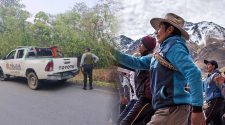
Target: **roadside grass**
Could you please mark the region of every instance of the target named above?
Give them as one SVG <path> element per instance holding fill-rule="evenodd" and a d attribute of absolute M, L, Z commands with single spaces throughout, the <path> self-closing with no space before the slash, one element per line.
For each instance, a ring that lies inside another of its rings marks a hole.
<path fill-rule="evenodd" d="M 115 89 L 116 87 L 117 86 L 113 83 L 110 83 L 102 81 L 93 81 L 93 85 L 96 86 L 104 87 L 111 88 Z M 75 78 L 74 78 L 70 80 L 69 81 L 75 84 L 82 85 L 83 85 L 83 80 L 78 80 Z"/>
<path fill-rule="evenodd" d="M 93 72 L 93 85 L 95 86 L 104 87 L 111 88 L 115 89 L 116 88 L 116 84 L 115 71 L 114 69 L 94 69 Z M 81 71 L 80 73 L 73 78 L 69 80 L 71 82 L 75 84 L 82 85 L 83 85 L 83 75 Z"/>

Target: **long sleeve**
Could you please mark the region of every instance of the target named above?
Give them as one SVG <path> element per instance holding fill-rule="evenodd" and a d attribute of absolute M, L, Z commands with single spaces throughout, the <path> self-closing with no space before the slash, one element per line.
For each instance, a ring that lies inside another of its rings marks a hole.
<path fill-rule="evenodd" d="M 194 63 L 186 48 L 181 44 L 176 44 L 170 48 L 166 55 L 167 58 L 171 63 L 180 73 L 184 75 L 187 80 L 188 84 L 189 83 L 190 87 L 191 101 L 194 109 L 196 105 L 198 107 L 196 108 L 201 108 L 203 105 L 203 89 L 202 78 L 201 73 L 199 69 Z"/>
<path fill-rule="evenodd" d="M 81 59 L 80 66 L 81 68 L 83 66 L 84 60 L 86 56 L 86 54 L 83 54 Z"/>
<path fill-rule="evenodd" d="M 97 63 L 99 61 L 99 57 L 98 57 L 94 54 L 92 54 L 93 59 L 94 57 L 94 62 Z"/>
<path fill-rule="evenodd" d="M 134 69 L 145 70 L 150 68 L 150 65 L 152 56 L 150 55 L 140 57 L 136 57 L 122 53 L 118 51 L 116 51 L 115 57 L 117 61 L 125 66 L 130 67 L 128 68 Z"/>

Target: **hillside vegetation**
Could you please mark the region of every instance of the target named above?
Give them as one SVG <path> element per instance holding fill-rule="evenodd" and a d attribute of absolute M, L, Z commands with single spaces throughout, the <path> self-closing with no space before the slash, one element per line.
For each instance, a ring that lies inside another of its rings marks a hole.
<path fill-rule="evenodd" d="M 0 0 L 0 56 L 1 58 L 11 51 L 13 49 L 18 46 L 38 46 L 43 47 L 58 46 L 66 56 L 75 57 L 81 57 L 84 47 L 90 47 L 92 51 L 98 56 L 99 56 L 100 60 L 97 66 L 101 68 L 106 67 L 112 64 L 111 58 L 108 58 L 109 52 L 109 41 L 113 38 L 116 31 L 117 24 L 115 15 L 114 13 L 117 9 L 117 4 L 111 0 L 103 0 L 94 6 L 90 8 L 84 3 L 78 3 L 74 5 L 72 9 L 64 13 L 54 15 L 47 13 L 41 11 L 35 15 L 33 21 L 27 21 L 31 19 L 31 14 L 26 10 L 24 5 L 22 4 L 20 0 Z"/>

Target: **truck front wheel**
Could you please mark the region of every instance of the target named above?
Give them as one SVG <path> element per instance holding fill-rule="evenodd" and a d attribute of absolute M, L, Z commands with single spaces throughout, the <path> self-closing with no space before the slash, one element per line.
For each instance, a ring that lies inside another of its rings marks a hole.
<path fill-rule="evenodd" d="M 35 73 L 34 72 L 30 72 L 29 74 L 28 72 L 27 79 L 27 80 L 29 88 L 34 89 L 32 90 L 37 90 L 40 86 L 39 80 L 38 79 Z"/>
<path fill-rule="evenodd" d="M 9 75 L 4 74 L 3 70 L 0 66 L 0 80 L 3 81 L 7 81 L 9 79 Z"/>

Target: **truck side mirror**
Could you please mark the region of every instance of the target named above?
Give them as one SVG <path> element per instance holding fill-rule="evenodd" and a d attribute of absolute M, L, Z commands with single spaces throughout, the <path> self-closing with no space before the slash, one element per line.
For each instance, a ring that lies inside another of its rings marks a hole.
<path fill-rule="evenodd" d="M 6 60 L 6 56 L 5 55 L 2 59 L 2 60 Z"/>

